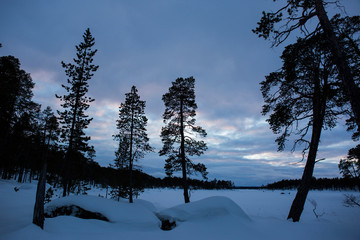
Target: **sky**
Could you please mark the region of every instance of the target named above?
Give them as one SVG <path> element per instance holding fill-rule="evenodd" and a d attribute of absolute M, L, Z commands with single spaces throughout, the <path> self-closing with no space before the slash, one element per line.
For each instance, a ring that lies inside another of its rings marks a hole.
<path fill-rule="evenodd" d="M 276 138 L 261 112 L 263 101 L 259 85 L 266 75 L 281 68 L 280 56 L 284 46 L 293 42 L 297 35 L 291 36 L 287 42 L 276 48 L 271 48 L 271 43 L 257 37 L 251 30 L 255 28 L 263 10 L 276 10 L 279 5 L 271 0 L 244 1 L 188 0 L 122 0 L 87 1 L 75 0 L 52 1 L 42 0 L 2 0 L 0 10 L 0 56 L 12 55 L 20 59 L 22 69 L 29 73 L 35 83 L 34 91 L 34 101 L 41 104 L 43 108 L 50 106 L 55 110 L 60 109 L 60 104 L 54 96 L 66 93 L 61 86 L 67 80 L 61 61 L 68 63 L 76 56 L 75 46 L 81 42 L 84 31 L 89 28 L 95 40 L 95 48 L 99 50 L 94 57 L 94 63 L 100 67 L 89 82 L 89 96 L 95 99 L 87 113 L 94 119 L 86 130 L 97 153 L 95 159 L 102 167 L 113 163 L 117 144 L 112 137 L 116 132 L 116 122 L 119 106 L 134 84 L 137 88 L 141 99 L 146 101 L 145 113 L 149 120 L 147 128 L 150 144 L 155 150 L 137 163 L 143 171 L 157 177 L 165 177 L 164 167 L 165 159 L 157 154 L 162 147 L 160 132 L 163 125 L 162 116 L 165 108 L 161 98 L 178 77 L 194 77 L 196 100 L 198 106 L 196 120 L 208 133 L 205 139 L 209 149 L 203 155 L 192 159 L 195 163 L 202 162 L 207 166 L 209 180 L 214 178 L 234 181 L 237 186 L 250 186 L 261 185 L 286 178 L 301 178 L 304 165 L 301 155 L 301 147 L 291 153 L 291 141 L 283 152 L 277 152 Z M 323 132 L 317 158 L 326 158 L 315 165 L 314 177 L 339 177 L 338 163 L 356 143 L 351 140 L 351 135 L 344 126 L 344 119 L 340 119 L 336 128 Z M 360 0 L 343 0 L 346 12 L 350 16 L 360 13 Z M 331 7 L 330 12 L 336 11 Z"/>

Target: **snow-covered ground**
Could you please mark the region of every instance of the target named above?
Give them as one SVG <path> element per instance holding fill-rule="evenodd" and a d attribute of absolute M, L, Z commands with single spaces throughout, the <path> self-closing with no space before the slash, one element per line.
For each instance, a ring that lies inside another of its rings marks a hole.
<path fill-rule="evenodd" d="M 296 191 L 232 190 L 221 190 L 217 191 L 199 190 L 191 192 L 191 203 L 183 205 L 182 190 L 164 189 L 157 189 L 147 190 L 132 204 L 123 201 L 118 202 L 96 196 L 100 194 L 105 195 L 105 191 L 95 190 L 89 192 L 95 196 L 72 196 L 61 199 L 56 199 L 47 205 L 47 210 L 59 206 L 73 204 L 88 210 L 101 213 L 108 218 L 110 222 L 98 220 L 81 219 L 73 216 L 61 216 L 46 219 L 44 231 L 31 223 L 36 189 L 36 183 L 19 184 L 14 181 L 0 181 L 0 239 L 109 239 L 173 239 L 219 239 L 223 240 L 232 239 L 295 239 L 323 239 L 330 240 L 334 239 L 355 240 L 360 240 L 360 207 L 344 207 L 343 202 L 345 192 L 333 191 L 313 191 L 309 193 L 308 199 L 300 223 L 295 223 L 285 220 Z M 159 217 L 166 217 L 175 220 L 178 225 L 170 231 L 161 231 Z M 315 201 L 317 206 L 315 212 L 321 216 L 317 219 L 313 211 Z M 19 191 L 15 192 L 13 187 L 19 187 Z M 352 192 L 355 196 L 360 193 Z"/>

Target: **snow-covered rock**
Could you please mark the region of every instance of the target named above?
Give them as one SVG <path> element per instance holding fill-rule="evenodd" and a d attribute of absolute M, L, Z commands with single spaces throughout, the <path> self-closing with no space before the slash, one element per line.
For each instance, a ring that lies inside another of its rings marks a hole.
<path fill-rule="evenodd" d="M 44 213 L 46 218 L 51 218 L 61 216 L 73 216 L 85 219 L 94 219 L 106 221 L 110 221 L 103 215 L 101 213 L 89 211 L 78 206 L 74 205 L 69 205 L 71 206 L 62 206 L 49 209 L 46 209 L 45 213 Z"/>
<path fill-rule="evenodd" d="M 154 209 L 155 209 L 151 203 L 143 200 L 137 201 L 131 204 L 127 202 L 122 201 L 118 202 L 113 200 L 102 198 L 94 196 L 70 196 L 57 199 L 53 200 L 45 206 L 45 213 L 50 214 L 58 208 L 68 206 L 76 206 L 91 212 L 99 213 L 107 218 L 110 222 L 117 223 L 122 223 L 127 225 L 150 226 L 159 226 L 159 220 L 154 213 Z"/>
<path fill-rule="evenodd" d="M 206 220 L 210 218 L 214 218 L 230 216 L 234 217 L 241 221 L 247 222 L 251 221 L 250 217 L 234 202 L 230 199 L 226 197 L 220 196 L 214 196 L 197 201 L 185 204 L 180 205 L 158 212 L 157 215 L 160 219 L 166 219 L 171 222 L 175 221 L 178 222 L 178 221 L 182 222 L 194 220 Z"/>

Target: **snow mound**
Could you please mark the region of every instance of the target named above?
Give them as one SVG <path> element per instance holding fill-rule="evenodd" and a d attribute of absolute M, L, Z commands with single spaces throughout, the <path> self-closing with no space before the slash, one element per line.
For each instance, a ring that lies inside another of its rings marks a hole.
<path fill-rule="evenodd" d="M 182 222 L 194 220 L 205 220 L 213 218 L 223 217 L 230 216 L 235 217 L 241 221 L 247 222 L 251 221 L 250 217 L 242 210 L 243 209 L 230 199 L 226 197 L 218 196 L 214 196 L 197 201 L 189 203 L 176 206 L 162 211 L 157 213 L 158 218 L 164 220 L 166 219 L 171 221 Z"/>
<path fill-rule="evenodd" d="M 84 209 L 88 211 L 101 214 L 107 218 L 110 222 L 115 223 L 120 223 L 126 225 L 131 225 L 141 227 L 149 226 L 158 227 L 159 225 L 159 219 L 155 216 L 154 211 L 155 207 L 149 202 L 142 200 L 131 204 L 127 202 L 119 202 L 112 200 L 107 199 L 94 196 L 69 196 L 67 197 L 60 198 L 52 201 L 45 206 L 45 212 L 50 215 L 55 209 L 63 207 L 67 207 L 76 206 Z"/>

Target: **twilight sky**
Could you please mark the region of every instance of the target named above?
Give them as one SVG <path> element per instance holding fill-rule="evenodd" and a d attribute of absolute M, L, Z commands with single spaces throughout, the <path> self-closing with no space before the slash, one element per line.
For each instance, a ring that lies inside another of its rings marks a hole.
<path fill-rule="evenodd" d="M 112 163 L 117 144 L 112 138 L 116 131 L 115 122 L 118 116 L 118 108 L 133 84 L 138 88 L 140 97 L 148 103 L 145 110 L 148 119 L 148 132 L 151 145 L 157 150 L 138 162 L 144 172 L 160 177 L 166 176 L 163 168 L 166 157 L 159 157 L 157 152 L 161 149 L 160 130 L 163 125 L 162 116 L 164 105 L 161 99 L 176 78 L 193 76 L 196 80 L 197 124 L 205 128 L 208 134 L 206 141 L 209 149 L 204 155 L 192 160 L 202 162 L 208 167 L 209 177 L 234 181 L 236 185 L 260 185 L 286 178 L 301 178 L 304 162 L 298 163 L 301 159 L 301 148 L 291 154 L 291 141 L 286 151 L 278 153 L 275 137 L 261 113 L 263 102 L 259 84 L 267 74 L 281 67 L 280 55 L 284 46 L 294 40 L 295 36 L 279 48 L 270 48 L 270 42 L 260 39 L 251 32 L 260 18 L 263 10 L 277 9 L 278 4 L 270 0 L 243 1 L 235 0 L 218 1 L 214 0 L 152 0 L 112 0 L 94 1 L 67 0 L 59 1 L 35 0 L 2 0 L 0 6 L 0 42 L 3 46 L 0 50 L 0 56 L 12 55 L 20 59 L 22 69 L 29 73 L 36 84 L 34 91 L 34 101 L 59 110 L 59 104 L 54 94 L 64 94 L 61 84 L 65 84 L 66 76 L 60 62 L 70 62 L 75 56 L 75 46 L 81 42 L 84 31 L 89 27 L 95 39 L 95 47 L 98 51 L 94 58 L 94 63 L 101 66 L 90 81 L 89 95 L 97 100 L 89 108 L 88 114 L 94 118 L 87 131 L 97 152 L 96 162 L 105 167 Z M 340 159 L 346 156 L 348 149 L 357 145 L 351 139 L 351 134 L 345 131 L 344 120 L 340 120 L 337 128 L 323 132 L 318 157 L 327 159 L 316 164 L 314 176 L 319 177 L 339 177 L 337 165 Z M 348 16 L 360 13 L 360 0 L 343 0 Z"/>

